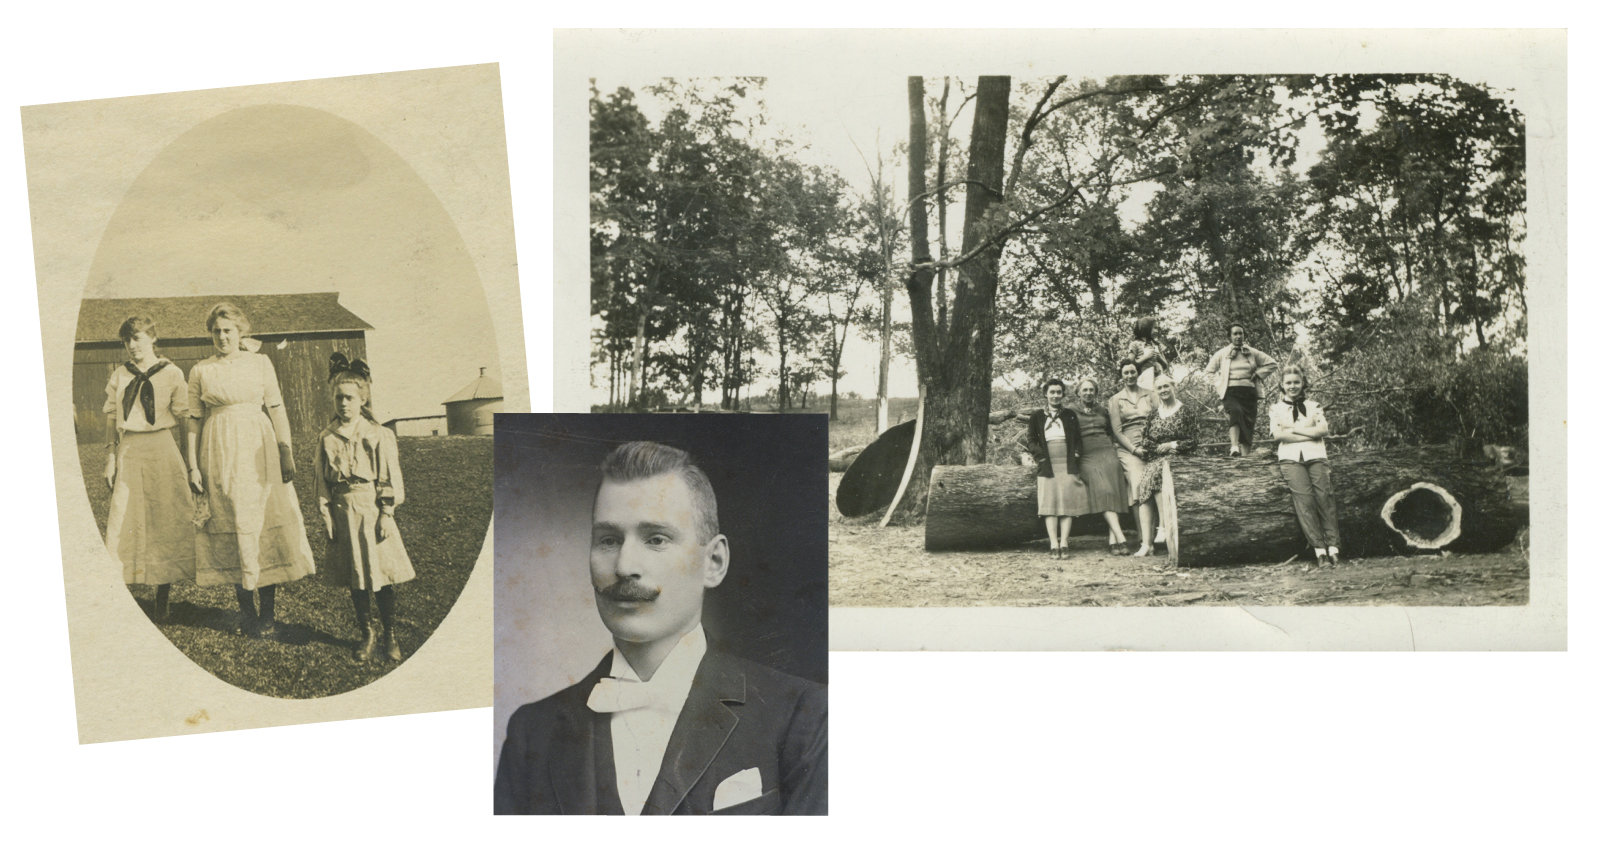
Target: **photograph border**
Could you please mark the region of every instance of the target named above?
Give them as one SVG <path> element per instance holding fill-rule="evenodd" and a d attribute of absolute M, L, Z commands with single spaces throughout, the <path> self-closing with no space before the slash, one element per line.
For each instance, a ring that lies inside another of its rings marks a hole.
<path fill-rule="evenodd" d="M 832 608 L 833 650 L 1561 650 L 1567 647 L 1566 235 L 1567 35 L 1559 30 L 1194 30 L 646 31 L 556 30 L 555 35 L 554 137 L 554 398 L 556 410 L 587 410 L 590 401 L 587 134 L 589 79 L 801 74 L 824 56 L 850 63 L 861 75 L 994 74 L 1040 77 L 1052 72 L 1081 76 L 1135 73 L 1317 73 L 1440 72 L 1512 91 L 1525 116 L 1528 147 L 1527 257 L 1530 448 L 1530 594 L 1527 606 L 1494 607 Z"/>

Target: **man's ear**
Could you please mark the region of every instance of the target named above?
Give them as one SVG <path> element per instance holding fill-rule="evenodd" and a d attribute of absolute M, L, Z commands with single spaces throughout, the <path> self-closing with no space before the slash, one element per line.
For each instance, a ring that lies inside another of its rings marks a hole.
<path fill-rule="evenodd" d="M 730 559 L 730 553 L 728 539 L 723 535 L 718 533 L 707 545 L 705 551 L 705 567 L 704 586 L 709 589 L 718 586 L 723 580 L 728 570 Z"/>

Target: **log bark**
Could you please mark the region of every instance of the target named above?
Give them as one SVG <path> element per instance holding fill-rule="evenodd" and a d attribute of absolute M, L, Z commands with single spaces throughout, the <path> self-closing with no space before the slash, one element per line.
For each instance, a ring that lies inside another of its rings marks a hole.
<path fill-rule="evenodd" d="M 1390 555 L 1439 547 L 1462 552 L 1493 551 L 1508 545 L 1527 518 L 1512 504 L 1506 479 L 1488 464 L 1457 461 L 1447 447 L 1336 454 L 1329 460 L 1339 509 L 1342 557 Z M 1168 551 L 1181 566 L 1277 562 L 1307 550 L 1287 487 L 1272 457 L 1254 456 L 1246 458 L 1182 457 L 1172 460 L 1170 490 L 1178 538 L 1169 537 Z M 925 526 L 925 548 L 929 551 L 1013 546 L 1045 536 L 1037 511 L 1036 480 L 1030 467 L 985 465 L 938 467 L 933 474 Z M 1101 515 L 1077 517 L 1073 534 L 1106 533 Z M 1438 546 L 1431 544 L 1450 535 L 1443 515 L 1452 511 L 1442 491 L 1460 508 L 1455 517 L 1457 534 Z M 1123 516 L 1124 531 L 1133 530 L 1132 516 Z"/>
<path fill-rule="evenodd" d="M 1340 454 L 1329 457 L 1337 502 L 1342 557 L 1381 556 L 1444 548 L 1465 553 L 1495 551 L 1509 544 L 1524 521 L 1512 506 L 1507 479 L 1490 464 L 1460 461 L 1449 448 L 1443 446 Z M 1309 549 L 1294 514 L 1288 488 L 1273 459 L 1252 457 L 1244 459 L 1193 457 L 1172 462 L 1172 487 L 1181 546 L 1175 558 L 1179 566 L 1204 566 L 1283 560 Z"/>
<path fill-rule="evenodd" d="M 1048 537 L 1038 513 L 1037 479 L 1033 467 L 987 464 L 972 466 L 937 466 L 931 478 L 925 528 L 925 547 L 928 551 L 1005 547 Z M 1107 526 L 1101 513 L 1075 517 L 1071 533 L 1106 535 Z M 1123 516 L 1124 531 L 1137 526 L 1129 517 Z"/>

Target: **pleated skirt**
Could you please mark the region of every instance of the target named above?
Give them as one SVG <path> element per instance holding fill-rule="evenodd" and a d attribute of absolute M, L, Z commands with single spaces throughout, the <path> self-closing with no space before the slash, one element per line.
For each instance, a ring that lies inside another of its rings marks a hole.
<path fill-rule="evenodd" d="M 127 432 L 122 435 L 106 533 L 107 550 L 121 563 L 125 584 L 158 585 L 194 581 L 196 528 L 192 522 L 195 502 L 188 486 L 186 469 L 171 431 L 160 430 L 149 432 Z"/>
<path fill-rule="evenodd" d="M 332 586 L 346 586 L 352 589 L 374 591 L 386 586 L 411 580 L 416 576 L 397 527 L 391 521 L 386 537 L 381 541 L 377 538 L 376 527 L 380 513 L 374 488 L 371 483 L 360 483 L 333 493 L 329 503 L 333 524 L 332 540 L 327 557 L 327 583 Z"/>

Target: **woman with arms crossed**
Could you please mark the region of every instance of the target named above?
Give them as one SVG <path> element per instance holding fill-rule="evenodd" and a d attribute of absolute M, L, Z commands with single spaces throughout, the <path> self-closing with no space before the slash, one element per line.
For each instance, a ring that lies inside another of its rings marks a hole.
<path fill-rule="evenodd" d="M 1336 565 L 1339 553 L 1338 540 L 1337 504 L 1332 485 L 1324 440 L 1329 434 L 1328 422 L 1320 405 L 1305 398 L 1307 388 L 1305 371 L 1300 366 L 1291 366 L 1283 372 L 1281 382 L 1283 397 L 1269 408 L 1269 416 L 1273 437 L 1278 443 L 1279 470 L 1289 486 L 1297 519 L 1316 556 L 1319 567 Z"/>

